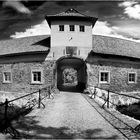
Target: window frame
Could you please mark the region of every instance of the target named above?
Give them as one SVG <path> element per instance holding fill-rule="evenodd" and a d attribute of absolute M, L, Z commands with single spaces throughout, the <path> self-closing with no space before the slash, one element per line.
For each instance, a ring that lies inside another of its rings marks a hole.
<path fill-rule="evenodd" d="M 69 25 L 69 30 L 70 32 L 74 32 L 75 30 L 75 25 Z M 71 27 L 73 27 L 73 30 L 71 30 Z"/>
<path fill-rule="evenodd" d="M 3 83 L 12 83 L 12 72 L 10 71 L 3 71 Z M 6 78 L 4 73 L 10 73 L 10 80 L 9 80 L 4 79 Z"/>
<path fill-rule="evenodd" d="M 137 73 L 135 72 L 128 72 L 128 83 L 131 84 L 137 83 Z M 129 78 L 130 74 L 134 74 L 135 76 L 135 81 L 129 81 L 130 79 Z"/>
<path fill-rule="evenodd" d="M 99 74 L 99 83 L 104 84 L 109 84 L 110 82 L 110 71 L 100 71 Z M 101 73 L 107 73 L 108 75 L 108 79 L 107 77 L 108 81 L 102 81 L 101 78 Z"/>
<path fill-rule="evenodd" d="M 41 69 L 32 69 L 31 72 L 31 84 L 43 84 L 44 82 L 43 74 L 43 70 Z M 41 74 L 41 81 L 34 81 L 34 74 L 33 73 L 36 72 L 40 72 Z"/>
<path fill-rule="evenodd" d="M 59 26 L 59 32 L 64 32 L 65 29 L 64 25 L 60 25 Z M 63 26 L 63 30 L 61 30 L 61 27 Z"/>
<path fill-rule="evenodd" d="M 85 26 L 83 25 L 79 25 L 79 32 L 85 32 L 85 31 Z M 81 30 L 82 28 L 81 27 L 84 27 L 84 28 L 83 28 L 84 30 Z"/>

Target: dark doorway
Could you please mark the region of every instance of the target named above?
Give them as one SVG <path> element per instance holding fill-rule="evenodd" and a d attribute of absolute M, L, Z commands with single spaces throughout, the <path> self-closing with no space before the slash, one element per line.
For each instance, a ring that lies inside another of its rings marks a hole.
<path fill-rule="evenodd" d="M 63 57 L 57 60 L 57 88 L 61 91 L 65 91 L 78 92 L 82 92 L 86 87 L 87 78 L 86 67 L 85 61 L 84 61 L 81 59 L 76 57 L 72 57 L 71 56 L 67 57 Z"/>

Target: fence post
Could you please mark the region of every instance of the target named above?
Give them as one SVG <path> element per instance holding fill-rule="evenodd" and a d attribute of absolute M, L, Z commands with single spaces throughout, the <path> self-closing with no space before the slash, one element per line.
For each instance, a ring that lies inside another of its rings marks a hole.
<path fill-rule="evenodd" d="M 8 120 L 7 116 L 8 112 L 7 113 L 8 109 L 8 99 L 6 97 L 5 104 L 5 112 L 4 116 L 5 122 L 5 126 L 7 126 L 7 120 Z"/>
<path fill-rule="evenodd" d="M 40 108 L 41 98 L 40 94 L 41 92 L 40 88 L 39 91 L 39 97 L 38 104 L 38 108 Z"/>
<path fill-rule="evenodd" d="M 108 89 L 108 93 L 107 102 L 107 108 L 109 108 L 109 91 Z"/>
<path fill-rule="evenodd" d="M 96 86 L 94 89 L 94 100 L 96 96 Z"/>
<path fill-rule="evenodd" d="M 49 97 L 50 100 L 51 92 L 51 84 L 49 87 L 49 93 L 48 91 Z"/>

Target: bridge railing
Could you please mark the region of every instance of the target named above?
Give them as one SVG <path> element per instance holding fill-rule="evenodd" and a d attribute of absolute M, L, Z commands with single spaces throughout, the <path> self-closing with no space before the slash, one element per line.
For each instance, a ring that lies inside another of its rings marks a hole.
<path fill-rule="evenodd" d="M 26 112 L 31 111 L 34 106 L 37 106 L 38 108 L 42 107 L 45 108 L 45 106 L 42 101 L 46 98 L 54 98 L 52 94 L 53 93 L 59 92 L 56 88 L 51 85 L 50 85 L 43 88 L 37 90 L 33 92 L 16 98 L 11 100 L 9 100 L 6 98 L 4 103 L 0 103 L 0 132 L 6 131 L 7 134 L 7 126 L 8 128 L 11 124 L 11 120 L 13 120 L 15 119 Z"/>
<path fill-rule="evenodd" d="M 121 93 L 113 91 L 108 89 L 108 90 L 106 89 L 94 86 L 95 87 L 91 87 L 93 88 L 89 91 L 91 96 L 89 97 L 94 98 L 96 98 L 97 97 L 103 101 L 100 101 L 104 104 L 102 106 L 103 108 L 106 104 L 107 108 L 110 108 L 110 106 L 117 106 L 123 104 L 121 105 L 125 104 L 129 104 L 134 102 L 138 102 L 140 101 L 140 97 L 136 97 L 134 96 Z"/>
<path fill-rule="evenodd" d="M 121 93 L 113 91 L 108 89 L 108 90 L 106 89 L 94 86 L 95 87 L 91 86 L 93 87 L 89 88 L 88 92 L 90 93 L 90 98 L 97 99 L 97 100 L 99 99 L 100 104 L 103 109 L 105 106 L 105 104 L 107 108 L 119 106 L 117 105 L 122 105 L 126 104 L 124 105 L 128 104 L 128 105 L 133 103 L 140 102 L 140 97 L 136 97 L 134 96 Z M 140 132 L 140 124 L 138 125 L 134 128 L 133 128 L 129 125 L 125 123 L 127 125 L 131 128 L 133 132 Z M 121 121 L 123 120 L 121 120 L 115 116 L 115 118 L 116 118 Z M 125 97 L 124 100 L 123 102 L 123 97 Z M 114 116 L 111 112 L 110 114 Z M 121 99 L 122 103 L 120 101 Z"/>

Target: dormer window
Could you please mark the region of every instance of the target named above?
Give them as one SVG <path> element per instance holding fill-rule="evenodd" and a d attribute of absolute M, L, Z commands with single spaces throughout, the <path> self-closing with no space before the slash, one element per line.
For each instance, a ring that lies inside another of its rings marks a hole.
<path fill-rule="evenodd" d="M 79 31 L 81 32 L 85 32 L 85 26 L 81 25 L 79 27 Z"/>
<path fill-rule="evenodd" d="M 59 25 L 59 31 L 64 31 L 64 25 Z"/>
<path fill-rule="evenodd" d="M 69 25 L 70 32 L 71 31 L 75 31 L 75 26 L 73 25 Z"/>

